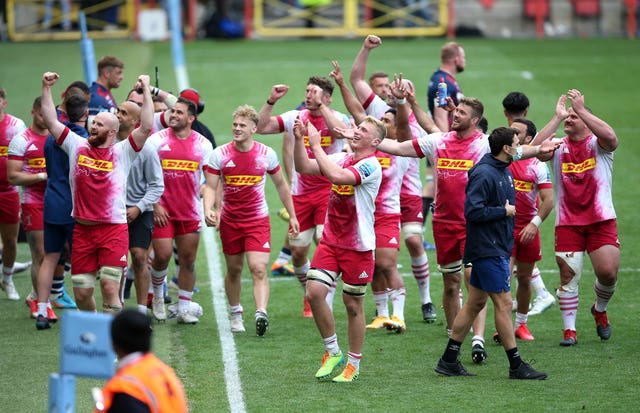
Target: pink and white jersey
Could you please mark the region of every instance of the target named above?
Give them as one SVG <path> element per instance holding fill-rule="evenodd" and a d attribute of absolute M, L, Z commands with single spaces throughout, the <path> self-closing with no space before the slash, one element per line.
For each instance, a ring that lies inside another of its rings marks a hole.
<path fill-rule="evenodd" d="M 591 135 L 584 140 L 577 142 L 564 137 L 562 144 L 557 148 L 551 160 L 552 169 L 556 180 L 556 226 L 573 225 L 587 225 L 616 218 L 612 197 L 612 177 L 614 153 L 606 151 L 599 146 L 595 135 Z"/>
<path fill-rule="evenodd" d="M 200 194 L 200 186 L 203 181 L 203 169 L 207 164 L 213 150 L 211 142 L 193 130 L 190 135 L 183 139 L 177 137 L 171 128 L 166 128 L 149 137 L 147 143 L 157 150 L 163 170 L 165 189 L 159 203 L 168 213 L 171 220 L 178 221 L 199 221 L 203 218 Z"/>
<path fill-rule="evenodd" d="M 422 181 L 420 175 L 420 160 L 417 158 L 413 158 L 405 157 L 407 164 L 407 168 L 406 172 L 403 177 L 401 189 L 400 191 L 402 195 L 418 196 L 421 197 L 422 195 Z"/>
<path fill-rule="evenodd" d="M 268 216 L 268 208 L 265 196 L 265 188 L 266 174 L 273 174 L 279 171 L 280 167 L 277 155 L 273 149 L 261 143 L 254 141 L 252 148 L 248 151 L 244 152 L 238 150 L 233 141 L 214 149 L 207 166 L 207 171 L 220 176 L 223 190 L 223 198 L 221 219 L 238 222 L 251 221 L 263 218 Z"/>
<path fill-rule="evenodd" d="M 322 243 L 345 249 L 359 251 L 369 251 L 375 249 L 374 215 L 375 209 L 375 200 L 380 186 L 382 175 L 381 166 L 374 155 L 355 161 L 352 154 L 342 153 L 328 155 L 336 164 L 353 173 L 357 181 L 356 185 L 332 185 L 330 193 L 328 206 L 322 238 Z"/>
<path fill-rule="evenodd" d="M 23 162 L 22 172 L 30 174 L 46 173 L 46 163 L 44 153 L 44 148 L 48 135 L 37 135 L 30 127 L 18 135 L 13 138 L 9 146 L 9 159 Z M 42 181 L 31 185 L 24 186 L 21 193 L 21 204 L 27 204 L 44 205 L 44 194 L 46 187 L 46 181 Z"/>
<path fill-rule="evenodd" d="M 382 169 L 382 177 L 381 182 L 376 200 L 376 214 L 400 214 L 400 193 L 403 177 L 406 173 L 408 165 L 408 158 L 389 154 L 376 150 L 375 155 Z"/>
<path fill-rule="evenodd" d="M 165 119 L 165 112 L 156 112 L 158 113 L 154 113 L 154 117 L 152 129 L 150 133 L 151 134 L 153 134 L 161 130 L 165 129 L 169 127 Z"/>
<path fill-rule="evenodd" d="M 70 173 L 70 183 L 73 200 L 73 209 L 72 216 L 77 219 L 110 224 L 119 224 L 126 223 L 126 185 L 129 171 L 141 148 L 137 147 L 131 136 L 126 139 L 106 148 L 95 148 L 84 138 L 65 128 L 56 142 L 69 155 Z"/>
<path fill-rule="evenodd" d="M 315 126 L 321 136 L 321 145 L 325 153 L 330 154 L 341 152 L 344 145 L 344 140 L 334 138 L 327 126 L 322 116 L 313 116 L 308 109 L 297 110 L 289 111 L 277 116 L 281 131 L 288 131 L 287 138 L 293 140 L 293 128 L 296 117 L 298 117 L 304 122 L 308 121 Z M 291 193 L 294 195 L 302 195 L 319 191 L 328 191 L 331 185 L 329 181 L 323 176 L 300 174 L 294 168 L 291 185 Z M 316 159 L 308 143 L 308 137 L 304 135 L 304 143 L 309 159 Z M 333 115 L 348 125 L 350 120 L 343 114 L 337 111 L 332 110 Z"/>
<path fill-rule="evenodd" d="M 538 197 L 540 189 L 545 189 L 552 188 L 552 184 L 550 172 L 545 163 L 541 162 L 536 158 L 532 158 L 510 163 L 509 168 L 512 174 L 516 191 L 516 205 L 515 228 L 521 228 L 527 225 L 538 212 Z"/>
<path fill-rule="evenodd" d="M 435 133 L 423 138 L 413 140 L 413 144 L 417 154 L 421 157 L 432 156 L 437 175 L 437 180 L 435 202 L 435 209 L 432 220 L 445 223 L 452 223 L 465 224 L 464 212 L 465 190 L 468 180 L 468 170 L 480 160 L 490 150 L 487 137 L 477 130 L 470 138 L 460 139 L 455 131 L 443 133 Z"/>
<path fill-rule="evenodd" d="M 4 116 L 0 122 L 0 192 L 18 192 L 18 187 L 9 184 L 7 176 L 7 166 L 9 145 L 13 137 L 24 131 L 27 128 L 24 122 L 20 119 L 9 114 L 4 114 Z"/>

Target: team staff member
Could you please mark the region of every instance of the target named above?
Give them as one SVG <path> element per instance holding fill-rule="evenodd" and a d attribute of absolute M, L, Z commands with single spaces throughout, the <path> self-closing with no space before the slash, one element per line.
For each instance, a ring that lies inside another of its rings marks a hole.
<path fill-rule="evenodd" d="M 114 318 L 111 325 L 111 336 L 113 348 L 118 358 L 117 372 L 106 384 L 102 390 L 102 399 L 96 403 L 95 413 L 159 413 L 163 412 L 180 413 L 186 413 L 188 409 L 183 385 L 172 369 L 151 353 L 151 342 L 152 332 L 151 321 L 149 317 L 131 309 L 125 309 Z"/>

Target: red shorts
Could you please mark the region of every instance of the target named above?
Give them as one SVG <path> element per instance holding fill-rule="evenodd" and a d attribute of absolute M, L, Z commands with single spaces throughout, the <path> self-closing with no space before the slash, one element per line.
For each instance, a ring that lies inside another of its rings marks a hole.
<path fill-rule="evenodd" d="M 610 220 L 582 226 L 557 226 L 555 230 L 555 251 L 560 252 L 586 251 L 589 253 L 605 245 L 613 245 L 619 248 L 620 246 L 615 218 Z"/>
<path fill-rule="evenodd" d="M 518 261 L 525 262 L 536 262 L 542 260 L 541 248 L 540 233 L 538 231 L 534 238 L 530 243 L 526 244 L 520 242 L 519 240 L 521 231 L 524 227 L 520 228 L 516 228 L 514 234 L 515 232 L 515 237 L 514 244 L 512 252 L 512 256 Z"/>
<path fill-rule="evenodd" d="M 72 274 L 81 274 L 95 272 L 101 267 L 105 266 L 120 267 L 127 267 L 128 247 L 128 224 L 112 224 L 84 225 L 77 222 L 74 227 L 73 234 Z"/>
<path fill-rule="evenodd" d="M 30 231 L 44 230 L 44 222 L 43 218 L 44 204 L 23 204 L 22 207 L 21 220 L 23 229 L 25 232 Z"/>
<path fill-rule="evenodd" d="M 434 240 L 436 247 L 436 256 L 438 265 L 443 265 L 462 260 L 464 252 L 466 237 L 466 225 L 457 223 L 446 223 L 432 220 L 432 225 Z"/>
<path fill-rule="evenodd" d="M 296 217 L 299 223 L 301 232 L 314 228 L 318 225 L 323 225 L 325 221 L 327 211 L 329 192 L 327 191 L 318 191 L 313 193 L 301 195 L 296 195 L 292 196 Z"/>
<path fill-rule="evenodd" d="M 374 226 L 376 241 L 376 248 L 390 248 L 399 249 L 400 245 L 400 214 L 376 214 Z"/>
<path fill-rule="evenodd" d="M 265 252 L 270 253 L 270 227 L 269 216 L 258 220 L 238 222 L 232 222 L 222 219 L 219 226 L 222 248 L 224 255 L 236 255 L 248 251 Z"/>
<path fill-rule="evenodd" d="M 422 199 L 420 196 L 414 195 L 400 195 L 401 217 L 401 224 L 410 223 L 420 223 L 421 226 L 423 222 Z"/>
<path fill-rule="evenodd" d="M 373 278 L 374 266 L 374 260 L 373 251 L 357 251 L 344 249 L 337 247 L 328 245 L 324 243 L 320 243 L 316 248 L 311 264 L 311 268 L 316 268 L 334 272 L 342 275 L 343 282 L 353 285 L 363 285 L 371 282 Z"/>
<path fill-rule="evenodd" d="M 20 199 L 19 194 L 16 190 L 16 192 L 0 192 L 0 224 L 16 224 L 20 222 Z"/>
<path fill-rule="evenodd" d="M 171 219 L 165 227 L 154 226 L 153 234 L 152 235 L 152 239 L 159 239 L 168 238 L 172 239 L 176 237 L 175 236 L 188 234 L 200 231 L 201 227 L 201 221 L 171 221 Z"/>

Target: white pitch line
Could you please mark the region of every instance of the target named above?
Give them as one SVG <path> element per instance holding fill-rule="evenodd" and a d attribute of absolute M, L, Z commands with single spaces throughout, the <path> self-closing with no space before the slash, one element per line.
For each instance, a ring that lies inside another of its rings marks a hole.
<path fill-rule="evenodd" d="M 242 385 L 240 380 L 237 356 L 237 352 L 233 335 L 230 330 L 230 323 L 229 321 L 222 275 L 222 268 L 219 257 L 219 250 L 218 245 L 213 228 L 204 226 L 202 233 L 205 245 L 205 250 L 209 271 L 210 285 L 212 293 L 212 302 L 217 323 L 221 346 L 224 369 L 224 374 L 228 401 L 231 413 L 246 413 L 246 409 L 243 398 Z"/>

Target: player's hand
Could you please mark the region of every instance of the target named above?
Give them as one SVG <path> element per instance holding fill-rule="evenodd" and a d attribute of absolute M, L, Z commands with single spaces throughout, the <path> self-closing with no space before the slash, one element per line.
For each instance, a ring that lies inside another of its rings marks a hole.
<path fill-rule="evenodd" d="M 166 227 L 168 224 L 170 216 L 169 215 L 167 211 L 159 204 L 155 204 L 154 207 L 154 224 L 158 227 Z"/>
<path fill-rule="evenodd" d="M 554 139 L 556 135 L 557 134 L 553 133 L 546 139 L 540 144 L 540 154 L 544 154 L 553 152 L 561 145 L 563 141 L 559 139 Z"/>
<path fill-rule="evenodd" d="M 342 128 L 336 127 L 335 129 L 334 127 L 334 132 L 346 139 L 353 139 L 354 137 L 354 133 L 355 129 L 351 128 Z"/>
<path fill-rule="evenodd" d="M 556 106 L 555 112 L 556 116 L 560 119 L 564 119 L 568 116 L 568 112 L 566 108 L 566 102 L 567 98 L 565 95 L 561 95 L 558 100 Z"/>
<path fill-rule="evenodd" d="M 568 98 L 571 102 L 572 107 L 575 111 L 579 111 L 583 109 L 584 109 L 584 96 L 579 90 L 575 89 L 570 89 L 567 93 Z"/>
<path fill-rule="evenodd" d="M 300 226 L 296 216 L 295 217 L 295 214 L 290 216 L 289 223 L 289 227 L 288 234 L 289 238 L 293 238 L 294 239 L 298 237 L 300 230 Z"/>
<path fill-rule="evenodd" d="M 516 212 L 516 208 L 515 205 L 512 205 L 510 204 L 508 199 L 507 199 L 505 204 L 506 214 L 507 217 L 511 217 L 515 216 Z"/>
<path fill-rule="evenodd" d="M 269 101 L 274 103 L 284 96 L 288 92 L 289 88 L 289 86 L 288 85 L 280 84 L 275 84 L 277 85 L 272 86 L 271 95 L 270 93 Z"/>
<path fill-rule="evenodd" d="M 406 98 L 406 93 L 407 89 L 405 84 L 403 82 L 402 73 L 398 74 L 394 74 L 394 79 L 389 86 L 392 94 L 398 99 Z"/>
<path fill-rule="evenodd" d="M 379 46 L 382 42 L 381 38 L 375 35 L 368 35 L 365 39 L 363 46 L 367 49 L 373 49 Z"/>
<path fill-rule="evenodd" d="M 294 122 L 294 126 L 293 130 L 294 138 L 298 140 L 302 140 L 303 139 L 305 134 L 306 134 L 306 127 L 299 117 L 297 117 Z"/>
<path fill-rule="evenodd" d="M 337 84 L 342 85 L 345 83 L 343 75 L 339 64 L 338 61 L 332 61 L 332 64 L 334 68 L 330 73 L 329 75 L 334 79 Z"/>
<path fill-rule="evenodd" d="M 310 147 L 319 146 L 321 143 L 321 138 L 320 133 L 312 123 L 308 122 L 307 122 L 306 126 L 307 130 L 307 134 L 309 141 L 309 143 Z"/>
<path fill-rule="evenodd" d="M 205 222 L 207 226 L 212 227 L 216 227 L 218 223 L 218 216 L 216 212 L 217 211 L 210 210 L 205 212 Z"/>
<path fill-rule="evenodd" d="M 145 89 L 149 88 L 150 83 L 150 79 L 148 75 L 140 75 L 137 80 L 134 86 L 134 90 L 141 91 Z"/>
<path fill-rule="evenodd" d="M 51 87 L 52 86 L 56 83 L 59 78 L 58 74 L 54 72 L 46 72 L 43 74 L 42 81 L 42 85 Z"/>
<path fill-rule="evenodd" d="M 538 227 L 531 223 L 529 223 L 521 230 L 519 240 L 520 238 L 520 242 L 524 244 L 528 244 L 532 242 L 534 238 L 538 231 Z"/>
<path fill-rule="evenodd" d="M 130 223 L 134 221 L 141 213 L 140 209 L 136 206 L 131 206 L 133 207 L 127 207 L 126 213 L 127 219 L 127 223 Z"/>

